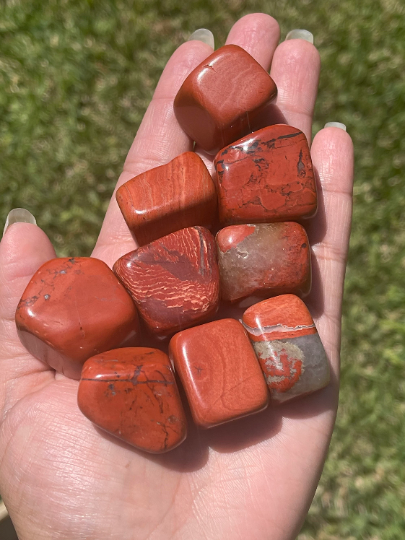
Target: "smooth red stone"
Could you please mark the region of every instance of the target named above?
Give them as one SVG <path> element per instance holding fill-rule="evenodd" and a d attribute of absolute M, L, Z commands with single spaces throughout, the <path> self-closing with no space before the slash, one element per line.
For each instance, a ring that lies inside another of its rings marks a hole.
<path fill-rule="evenodd" d="M 325 387 L 329 383 L 330 377 L 329 363 L 323 346 L 311 316 L 303 301 L 293 295 L 282 295 L 259 303 L 252 306 L 245 311 L 242 321 L 252 343 L 261 366 L 274 402 L 282 402 L 305 395 Z"/>
<path fill-rule="evenodd" d="M 268 393 L 263 375 L 254 351 L 245 331 L 240 323 L 233 319 L 223 319 L 180 332 L 170 340 L 169 355 L 180 378 L 186 393 L 194 421 L 199 426 L 207 428 L 264 410 L 268 404 Z"/>
<path fill-rule="evenodd" d="M 186 437 L 187 429 L 185 415 L 169 359 L 166 354 L 156 349 L 144 348 L 124 348 L 111 351 L 92 357 L 84 364 L 78 392 L 78 405 L 83 414 L 99 427 L 141 450 L 153 453 L 162 453 L 177 447 Z"/>
<path fill-rule="evenodd" d="M 220 149 L 251 131 L 251 120 L 271 101 L 276 97 L 277 91 L 275 83 L 266 71 L 243 49 L 235 45 L 227 45 L 217 50 L 199 65 L 186 79 L 180 89 L 174 101 L 174 112 L 181 127 L 200 146 L 209 153 L 216 153 Z"/>
<path fill-rule="evenodd" d="M 18 305 L 15 318 L 20 340 L 30 353 L 56 370 L 71 378 L 79 379 L 83 363 L 90 357 L 101 352 L 128 344 L 138 344 L 139 322 L 136 307 L 123 286 L 105 263 L 95 258 L 61 258 L 48 261 L 37 271 L 27 286 Z"/>
<path fill-rule="evenodd" d="M 249 225 L 233 225 L 225 228 L 218 232 L 216 239 L 218 248 L 218 262 L 220 273 L 220 287 L 222 300 L 233 302 L 245 298 L 253 296 L 269 297 L 281 294 L 291 293 L 303 296 L 309 293 L 311 286 L 311 272 L 309 242 L 304 228 L 299 224 L 292 222 Z"/>
<path fill-rule="evenodd" d="M 249 335 L 249 338 L 253 341 L 263 341 L 293 338 L 317 333 L 315 325 L 307 307 L 301 299 L 294 295 L 290 294 L 275 297 L 258 303 L 252 306 L 245 311 L 243 317 L 243 324 Z"/>
<path fill-rule="evenodd" d="M 288 125 L 278 124 L 264 128 L 241 139 L 221 150 L 214 160 L 217 174 L 216 179 L 218 191 L 220 220 L 222 224 L 251 223 L 285 221 L 311 217 L 315 214 L 317 207 L 317 196 L 315 179 L 307 139 L 301 131 Z"/>
<path fill-rule="evenodd" d="M 219 276 L 214 238 L 208 230 L 201 227 L 192 227 L 175 232 L 125 255 L 114 264 L 114 271 L 123 283 L 133 298 L 141 316 L 151 332 L 163 336 L 202 322 L 211 316 L 217 310 L 219 299 Z"/>
<path fill-rule="evenodd" d="M 150 170 L 135 177 L 124 184 L 119 188 L 116 194 L 117 201 L 128 226 L 135 236 L 139 245 L 143 245 L 171 233 L 184 228 L 197 225 L 212 227 L 216 219 L 217 199 L 215 187 L 211 177 L 204 163 L 198 155 L 193 152 L 187 152 L 180 155 L 167 164 Z"/>

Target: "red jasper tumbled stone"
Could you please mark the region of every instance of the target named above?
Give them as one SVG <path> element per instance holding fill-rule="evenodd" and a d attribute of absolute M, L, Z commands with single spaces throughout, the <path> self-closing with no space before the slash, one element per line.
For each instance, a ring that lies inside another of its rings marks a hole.
<path fill-rule="evenodd" d="M 227 301 L 235 301 L 252 296 L 268 297 L 288 293 L 304 296 L 309 293 L 311 285 L 311 269 L 309 243 L 304 227 L 294 222 L 281 222 L 283 223 L 237 225 L 233 225 L 220 230 L 217 235 L 216 240 L 218 248 L 218 261 L 220 273 L 220 281 L 221 297 Z"/>
<path fill-rule="evenodd" d="M 251 130 L 251 123 L 253 116 L 259 114 L 262 108 L 276 97 L 277 91 L 275 83 L 266 71 L 243 49 L 235 45 L 225 45 L 216 51 L 200 64 L 185 80 L 174 100 L 174 112 L 179 123 L 185 132 L 205 150 L 210 153 L 216 153 L 221 148 L 243 136 Z"/>
<path fill-rule="evenodd" d="M 83 414 L 99 427 L 141 450 L 153 453 L 162 453 L 177 447 L 186 437 L 186 419 L 169 359 L 166 354 L 158 350 L 149 348 L 123 348 L 104 353 L 88 359 L 84 365 L 78 392 L 78 405 Z"/>
<path fill-rule="evenodd" d="M 139 322 L 136 308 L 131 298 L 117 278 L 107 265 L 98 259 L 80 257 L 53 259 L 44 264 L 35 274 L 27 286 L 18 305 L 15 318 L 20 340 L 30 353 L 39 359 L 46 362 L 54 369 L 71 378 L 79 379 L 83 363 L 90 357 L 101 352 L 128 344 L 137 345 L 139 330 Z"/>
<path fill-rule="evenodd" d="M 204 321 L 217 310 L 219 299 L 219 276 L 214 238 L 208 230 L 202 227 L 191 227 L 175 232 L 125 255 L 114 264 L 114 271 L 130 293 L 135 302 L 144 321 L 151 332 L 160 336 L 164 336 Z"/>
<path fill-rule="evenodd" d="M 192 152 L 187 152 L 180 155 L 167 164 L 147 171 L 133 178 L 121 186 L 116 193 L 116 198 L 128 226 L 135 236 L 139 245 L 143 245 L 178 230 L 195 225 L 201 225 L 210 228 L 216 220 L 217 198 L 215 187 L 211 177 L 202 159 L 196 154 Z"/>
<path fill-rule="evenodd" d="M 220 150 L 214 161 L 217 174 L 216 180 L 218 189 L 220 221 L 224 224 L 269 222 L 294 220 L 314 216 L 317 206 L 317 193 L 309 147 L 305 136 L 300 130 L 288 125 L 279 124 L 267 127 L 253 133 Z"/>
<path fill-rule="evenodd" d="M 175 335 L 170 341 L 169 354 L 184 387 L 195 424 L 207 428 L 263 410 L 268 406 L 268 393 L 265 381 L 256 356 L 242 324 L 233 319 L 223 319 L 183 331 Z"/>
<path fill-rule="evenodd" d="M 312 318 L 304 302 L 294 295 L 282 295 L 258 303 L 247 309 L 243 316 L 243 325 L 247 331 L 263 370 L 273 401 L 281 402 L 316 391 L 324 387 L 329 383 L 330 375 L 329 363 L 323 346 Z"/>

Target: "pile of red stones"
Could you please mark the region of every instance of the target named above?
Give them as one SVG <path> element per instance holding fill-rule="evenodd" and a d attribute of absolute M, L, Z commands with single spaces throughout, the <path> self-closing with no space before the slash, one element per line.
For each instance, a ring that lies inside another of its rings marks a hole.
<path fill-rule="evenodd" d="M 270 402 L 282 402 L 320 389 L 329 383 L 329 364 L 312 319 L 302 299 L 311 288 L 310 250 L 305 228 L 294 221 L 314 216 L 317 206 L 316 185 L 307 141 L 302 131 L 281 123 L 248 133 L 276 94 L 276 86 L 269 75 L 245 50 L 232 45 L 221 48 L 199 65 L 184 82 L 174 102 L 175 115 L 184 131 L 207 153 L 216 153 L 214 181 L 200 157 L 194 152 L 183 153 L 167 164 L 148 171 L 126 182 L 117 192 L 117 202 L 140 247 L 117 260 L 112 271 L 102 261 L 92 258 L 53 259 L 42 266 L 30 281 L 17 307 L 16 322 L 21 342 L 35 356 L 70 378 L 80 379 L 78 401 L 81 411 L 96 425 L 140 449 L 157 454 L 178 446 L 186 438 L 186 418 L 176 383 L 173 367 L 185 390 L 195 424 L 207 428 L 263 410 Z M 248 307 L 240 322 L 234 319 L 213 320 L 221 301 Z M 159 349 L 137 347 L 147 335 L 170 340 L 168 356 Z"/>

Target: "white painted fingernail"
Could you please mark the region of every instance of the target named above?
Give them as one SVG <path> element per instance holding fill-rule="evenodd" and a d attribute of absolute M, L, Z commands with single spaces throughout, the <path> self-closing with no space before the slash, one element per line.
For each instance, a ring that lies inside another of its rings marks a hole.
<path fill-rule="evenodd" d="M 304 29 L 294 29 L 289 32 L 286 37 L 285 40 L 297 39 L 301 39 L 307 41 L 312 44 L 314 43 L 314 38 L 312 33 Z"/>
<path fill-rule="evenodd" d="M 16 208 L 11 210 L 7 216 L 5 226 L 3 232 L 3 237 L 9 226 L 15 223 L 30 223 L 36 225 L 36 220 L 34 216 L 27 210 L 22 208 Z"/>
<path fill-rule="evenodd" d="M 214 37 L 211 31 L 207 29 L 201 28 L 192 33 L 190 37 L 189 36 L 188 41 L 194 40 L 198 40 L 210 46 L 214 49 L 215 48 L 215 44 Z"/>
<path fill-rule="evenodd" d="M 338 122 L 327 122 L 324 127 L 326 128 L 331 127 L 335 127 L 341 129 L 345 131 L 347 131 L 346 125 L 342 123 Z"/>

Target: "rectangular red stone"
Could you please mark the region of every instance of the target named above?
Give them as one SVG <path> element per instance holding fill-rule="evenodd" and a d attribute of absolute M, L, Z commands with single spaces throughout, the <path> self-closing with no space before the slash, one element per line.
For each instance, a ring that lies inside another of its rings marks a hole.
<path fill-rule="evenodd" d="M 170 340 L 169 354 L 185 390 L 193 417 L 197 425 L 207 428 L 257 412 L 267 407 L 268 401 L 268 393 L 263 375 L 253 349 L 245 331 L 240 323 L 233 319 L 223 319 L 180 332 Z"/>
<path fill-rule="evenodd" d="M 282 124 L 269 126 L 246 136 L 219 151 L 214 161 L 217 175 L 216 179 L 218 191 L 220 220 L 222 224 L 253 223 L 295 220 L 313 216 L 317 208 L 317 192 L 308 143 L 304 134 L 294 127 Z"/>
<path fill-rule="evenodd" d="M 210 175 L 201 158 L 193 152 L 185 152 L 166 164 L 149 170 L 128 181 L 117 190 L 116 196 L 118 204 L 129 228 L 134 234 L 139 245 L 147 244 L 161 237 L 181 229 L 197 225 L 212 227 L 217 218 L 217 197 L 215 187 Z"/>
<path fill-rule="evenodd" d="M 200 64 L 185 80 L 174 100 L 174 111 L 177 119 L 184 131 L 206 151 L 210 153 L 216 153 L 221 148 L 238 139 L 250 131 L 251 115 L 256 115 L 269 103 L 276 97 L 277 91 L 275 83 L 261 65 L 243 49 L 235 45 L 225 45 L 217 50 Z"/>

